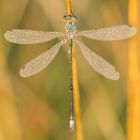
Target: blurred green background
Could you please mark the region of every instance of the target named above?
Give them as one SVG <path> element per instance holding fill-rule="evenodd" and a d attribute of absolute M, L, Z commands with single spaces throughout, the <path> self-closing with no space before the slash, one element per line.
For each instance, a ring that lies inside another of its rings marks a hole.
<path fill-rule="evenodd" d="M 37 56 L 45 50 L 48 49 L 63 38 L 56 39 L 46 43 L 31 45 L 18 45 L 10 43 L 3 39 L 3 35 L 7 30 L 15 28 L 40 30 L 45 31 L 56 31 L 65 32 L 65 22 L 61 19 L 66 13 L 66 0 L 0 0 L 0 97 L 0 140 L 70 140 L 75 138 L 69 130 L 69 69 L 68 44 L 64 46 L 51 64 L 43 71 L 29 78 L 20 78 L 19 73 L 20 67 L 33 58 Z M 128 39 L 126 40 L 110 42 L 104 42 L 96 41 L 84 38 L 81 38 L 86 45 L 92 50 L 107 60 L 115 66 L 120 73 L 121 77 L 120 80 L 116 81 L 109 80 L 98 74 L 91 68 L 82 55 L 78 47 L 76 45 L 76 56 L 78 68 L 78 75 L 80 92 L 82 121 L 83 125 L 83 133 L 85 140 L 125 140 L 126 136 L 126 125 L 127 75 L 127 71 Z M 73 12 L 79 17 L 77 25 L 79 30 L 98 29 L 106 26 L 122 24 L 128 24 L 128 0 L 78 0 L 76 1 L 72 0 L 72 6 Z"/>

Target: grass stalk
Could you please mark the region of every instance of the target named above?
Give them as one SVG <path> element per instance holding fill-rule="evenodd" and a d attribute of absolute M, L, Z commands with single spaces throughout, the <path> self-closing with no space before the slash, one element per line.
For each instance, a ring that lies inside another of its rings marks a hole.
<path fill-rule="evenodd" d="M 80 101 L 79 88 L 77 74 L 77 66 L 75 56 L 75 50 L 73 46 L 73 42 L 69 44 L 72 49 L 71 52 L 72 50 L 72 71 L 73 87 L 73 92 L 74 96 L 73 94 L 74 106 L 74 111 L 76 123 L 76 139 L 79 140 L 83 140 L 82 127 L 81 119 L 80 106 Z M 67 0 L 67 15 L 71 15 L 72 14 L 71 5 L 71 0 Z"/>
<path fill-rule="evenodd" d="M 71 0 L 67 0 L 67 15 L 71 15 L 72 12 L 71 7 Z"/>
<path fill-rule="evenodd" d="M 77 140 L 83 140 L 82 127 L 81 119 L 80 106 L 80 101 L 79 88 L 77 76 L 77 66 L 75 56 L 75 50 L 73 47 L 72 59 L 73 63 L 72 67 L 73 75 L 73 81 L 74 95 L 74 108 L 75 112 L 76 126 L 76 134 Z"/>
<path fill-rule="evenodd" d="M 128 140 L 140 140 L 140 85 L 139 87 L 140 81 L 139 76 L 138 57 L 138 48 L 139 44 L 138 39 L 138 35 L 130 39 L 129 45 L 128 60 Z M 129 0 L 129 24 L 136 26 L 138 30 L 138 26 L 139 28 L 138 23 L 139 25 L 138 21 L 138 0 Z"/>

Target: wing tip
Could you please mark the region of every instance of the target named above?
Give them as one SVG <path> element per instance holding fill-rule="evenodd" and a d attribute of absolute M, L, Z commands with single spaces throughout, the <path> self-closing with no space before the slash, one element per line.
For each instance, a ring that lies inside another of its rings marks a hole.
<path fill-rule="evenodd" d="M 119 72 L 115 72 L 115 74 L 109 79 L 114 80 L 116 81 L 120 79 L 120 73 Z"/>
<path fill-rule="evenodd" d="M 31 75 L 25 70 L 25 66 L 22 66 L 19 72 L 19 75 L 23 78 L 29 77 Z"/>
<path fill-rule="evenodd" d="M 9 42 L 16 43 L 16 41 L 14 41 L 11 39 L 12 35 L 12 33 L 16 30 L 14 29 L 10 29 L 12 30 L 7 30 L 4 34 L 4 39 L 8 41 Z"/>
<path fill-rule="evenodd" d="M 10 31 L 6 31 L 4 34 L 4 38 L 8 41 L 9 41 L 9 35 Z"/>
<path fill-rule="evenodd" d="M 32 76 L 24 73 L 25 72 L 20 71 L 19 73 L 20 77 L 25 78 Z"/>

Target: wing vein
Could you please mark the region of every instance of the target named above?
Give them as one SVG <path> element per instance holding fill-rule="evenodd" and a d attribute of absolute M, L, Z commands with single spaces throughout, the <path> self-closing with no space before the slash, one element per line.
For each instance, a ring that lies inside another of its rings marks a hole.
<path fill-rule="evenodd" d="M 41 31 L 29 30 L 13 29 L 14 30 L 7 31 L 4 35 L 4 37 L 7 41 L 18 44 L 33 44 L 46 42 L 51 40 L 57 37 L 61 36 L 65 36 L 65 33 L 57 32 L 45 32 Z"/>
<path fill-rule="evenodd" d="M 78 35 L 86 37 L 92 39 L 106 41 L 120 40 L 125 39 L 131 37 L 135 34 L 136 34 L 137 31 L 136 28 L 128 25 L 117 25 L 119 26 L 115 26 L 107 27 L 95 30 L 90 30 L 77 32 L 76 35 Z"/>
<path fill-rule="evenodd" d="M 50 49 L 44 52 L 37 57 L 30 61 L 21 68 L 20 72 L 20 76 L 23 77 L 28 77 L 35 74 L 39 72 L 49 65 L 55 57 L 63 44 L 64 44 L 68 41 L 66 40 L 64 40 L 60 42 L 54 46 Z"/>
<path fill-rule="evenodd" d="M 115 67 L 113 66 L 101 57 L 99 56 L 95 53 L 90 50 L 82 43 L 76 39 L 75 40 L 75 41 L 80 48 L 82 52 L 82 53 L 88 62 L 95 71 L 99 73 L 105 77 L 109 79 L 116 80 L 120 79 L 119 78 L 119 74 L 116 70 L 115 72 Z"/>

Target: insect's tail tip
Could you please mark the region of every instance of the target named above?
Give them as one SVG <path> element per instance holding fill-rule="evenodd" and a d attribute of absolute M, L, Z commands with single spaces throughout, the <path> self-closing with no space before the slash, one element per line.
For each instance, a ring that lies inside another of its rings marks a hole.
<path fill-rule="evenodd" d="M 72 116 L 72 119 L 71 117 L 69 123 L 70 131 L 73 132 L 75 131 L 75 120 Z"/>

